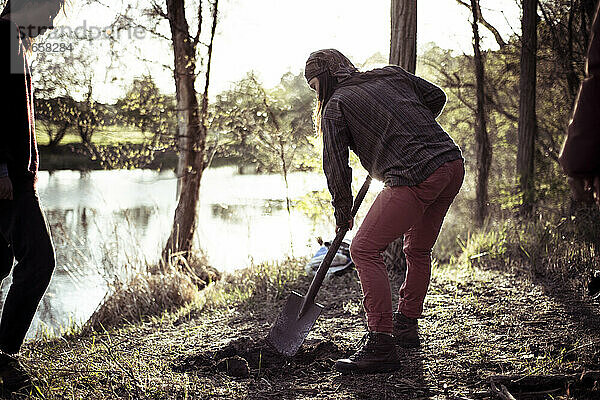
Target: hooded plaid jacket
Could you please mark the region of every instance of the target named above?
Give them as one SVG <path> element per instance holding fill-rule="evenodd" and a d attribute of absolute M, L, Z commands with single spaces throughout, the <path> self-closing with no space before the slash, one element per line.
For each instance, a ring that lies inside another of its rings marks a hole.
<path fill-rule="evenodd" d="M 324 145 L 323 154 L 323 167 L 333 202 L 337 226 L 347 226 L 350 219 L 352 203 L 351 180 L 351 169 L 348 164 L 349 148 L 357 154 L 363 166 L 373 178 L 384 182 L 386 186 L 413 186 L 422 182 L 444 163 L 463 158 L 458 146 L 436 121 L 446 102 L 446 95 L 439 87 L 396 66 L 388 66 L 383 69 L 394 73 L 354 85 L 338 87 L 323 110 L 321 124 Z"/>

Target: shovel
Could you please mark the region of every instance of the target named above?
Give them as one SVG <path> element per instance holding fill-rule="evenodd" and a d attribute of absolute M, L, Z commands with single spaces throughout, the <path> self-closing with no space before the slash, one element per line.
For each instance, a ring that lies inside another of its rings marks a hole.
<path fill-rule="evenodd" d="M 314 301 L 334 257 L 349 228 L 345 228 L 338 231 L 334 240 L 330 246 L 311 283 L 306 296 L 293 292 L 272 327 L 267 337 L 267 342 L 280 353 L 290 357 L 296 354 L 324 307 Z M 372 177 L 368 176 L 358 193 L 354 202 L 351 214 L 353 219 L 369 188 Z"/>

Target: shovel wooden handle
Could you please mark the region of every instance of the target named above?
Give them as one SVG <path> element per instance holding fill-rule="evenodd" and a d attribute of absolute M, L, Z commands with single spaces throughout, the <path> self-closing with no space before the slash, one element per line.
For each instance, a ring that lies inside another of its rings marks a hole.
<path fill-rule="evenodd" d="M 322 261 L 312 281 L 302 304 L 298 317 L 299 319 L 305 313 L 309 306 L 313 303 L 318 291 L 320 288 L 332 261 L 346 234 L 349 229 L 347 228 L 343 228 L 338 231 L 334 240 L 331 244 L 326 255 Z M 354 218 L 369 188 L 372 178 L 368 176 L 357 194 L 352 207 L 351 216 Z"/>

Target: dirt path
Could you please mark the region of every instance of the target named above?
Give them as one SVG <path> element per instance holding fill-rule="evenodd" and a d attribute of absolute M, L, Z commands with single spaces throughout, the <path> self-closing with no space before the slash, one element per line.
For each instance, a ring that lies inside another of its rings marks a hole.
<path fill-rule="evenodd" d="M 57 381 L 46 386 L 50 391 L 62 387 L 65 395 L 88 396 L 108 392 L 120 397 L 177 398 L 320 399 L 482 399 L 489 398 L 487 377 L 500 374 L 529 374 L 534 375 L 567 374 L 600 369 L 600 334 L 598 328 L 598 304 L 588 304 L 566 293 L 556 297 L 557 290 L 547 291 L 541 282 L 532 282 L 508 273 L 478 268 L 460 269 L 452 267 L 435 268 L 425 307 L 425 317 L 420 322 L 423 347 L 418 350 L 399 350 L 405 367 L 394 374 L 342 375 L 333 370 L 334 360 L 349 353 L 365 331 L 358 281 L 354 272 L 326 282 L 317 300 L 328 306 L 311 332 L 304 346 L 295 358 L 287 360 L 273 354 L 262 342 L 287 296 L 276 302 L 266 302 L 257 295 L 238 307 L 199 313 L 191 311 L 188 317 L 175 320 L 160 320 L 127 328 L 119 333 L 94 337 L 94 351 L 90 350 L 90 338 L 85 345 L 60 341 L 37 348 L 38 354 L 44 354 L 44 365 L 55 365 Z M 535 390 L 550 392 L 516 398 L 555 399 L 567 398 L 567 390 L 541 387 Z M 600 399 L 600 391 L 579 392 L 570 387 L 569 398 Z M 233 377 L 236 362 L 249 365 L 249 376 L 243 365 L 239 373 L 242 377 Z M 104 371 L 103 379 L 89 377 L 90 367 Z M 303 278 L 294 285 L 302 290 L 308 286 L 308 278 Z"/>

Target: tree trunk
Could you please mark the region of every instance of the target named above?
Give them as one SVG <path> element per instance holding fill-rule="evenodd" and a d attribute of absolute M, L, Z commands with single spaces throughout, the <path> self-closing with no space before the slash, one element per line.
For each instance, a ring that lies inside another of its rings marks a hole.
<path fill-rule="evenodd" d="M 64 123 L 58 127 L 55 135 L 49 129 L 48 133 L 49 137 L 49 142 L 47 146 L 47 147 L 52 148 L 57 146 L 64 137 L 66 134 L 69 125 L 68 123 Z"/>
<path fill-rule="evenodd" d="M 545 25 L 549 30 L 551 34 L 553 55 L 557 58 L 557 63 L 562 69 L 561 73 L 564 74 L 567 84 L 570 108 L 572 109 L 580 86 L 580 76 L 583 72 L 583 70 L 578 71 L 578 64 L 574 50 L 579 47 L 586 48 L 587 38 L 587 32 L 580 32 L 583 39 L 583 45 L 575 38 L 576 32 L 574 26 L 577 10 L 573 4 L 574 0 L 571 0 L 568 15 L 566 19 L 566 28 L 564 23 L 557 23 L 555 16 L 551 15 L 542 3 L 538 3 L 540 10 L 545 21 Z M 586 19 L 583 15 L 579 17 Z M 561 27 L 567 31 L 564 32 Z"/>
<path fill-rule="evenodd" d="M 521 213 L 525 216 L 531 215 L 534 202 L 534 151 L 536 132 L 536 60 L 537 38 L 537 0 L 523 0 L 522 33 L 522 41 L 520 68 L 520 84 L 518 136 L 517 169 L 517 177 L 520 191 L 522 195 Z"/>
<path fill-rule="evenodd" d="M 476 205 L 476 212 L 475 219 L 478 226 L 482 226 L 487 216 L 488 192 L 488 187 L 489 173 L 492 155 L 490 143 L 487 131 L 485 110 L 484 69 L 483 61 L 480 46 L 480 38 L 478 29 L 479 13 L 478 14 L 479 7 L 478 0 L 471 0 L 471 7 L 473 15 L 473 21 L 472 25 L 473 35 L 474 60 L 476 84 L 476 97 L 477 101 L 475 130 L 476 142 L 477 166 Z"/>
<path fill-rule="evenodd" d="M 389 63 L 401 66 L 409 72 L 414 73 L 416 69 L 416 44 L 417 22 L 417 4 L 416 0 L 391 0 L 391 35 Z"/>
<path fill-rule="evenodd" d="M 416 69 L 416 44 L 417 22 L 417 4 L 416 0 L 391 0 L 391 30 L 390 53 L 389 62 L 402 67 L 411 73 L 415 73 Z M 406 265 L 406 260 L 403 251 L 403 237 L 400 237 L 389 245 L 383 254 L 384 261 L 388 269 L 394 272 L 393 275 L 399 284 L 404 280 Z"/>
<path fill-rule="evenodd" d="M 178 124 L 177 129 L 178 155 L 179 159 L 177 171 L 178 181 L 178 204 L 175 212 L 172 230 L 163 253 L 163 260 L 168 262 L 173 255 L 180 255 L 187 258 L 192 248 L 192 241 L 196 226 L 196 211 L 198 206 L 200 182 L 204 166 L 204 155 L 206 136 L 206 126 L 201 122 L 195 88 L 196 72 L 196 48 L 190 37 L 188 23 L 186 18 L 184 0 L 166 0 L 168 17 L 171 30 L 174 54 L 174 75 L 176 90 Z"/>

